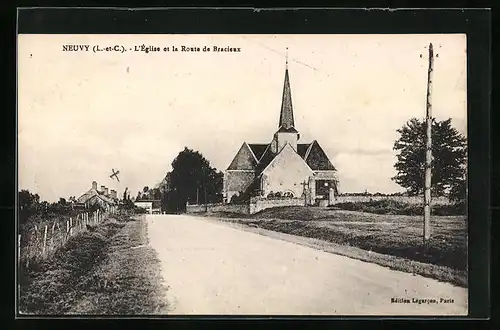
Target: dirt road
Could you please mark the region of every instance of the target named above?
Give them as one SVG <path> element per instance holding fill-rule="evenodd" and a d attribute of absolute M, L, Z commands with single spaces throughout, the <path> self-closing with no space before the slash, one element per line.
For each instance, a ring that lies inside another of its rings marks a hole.
<path fill-rule="evenodd" d="M 467 290 L 434 280 L 390 269 L 239 229 L 207 219 L 186 215 L 147 215 L 149 244 L 156 250 L 161 261 L 164 281 L 170 288 L 167 294 L 168 302 L 171 306 L 170 314 L 178 314 L 317 315 L 467 315 Z"/>

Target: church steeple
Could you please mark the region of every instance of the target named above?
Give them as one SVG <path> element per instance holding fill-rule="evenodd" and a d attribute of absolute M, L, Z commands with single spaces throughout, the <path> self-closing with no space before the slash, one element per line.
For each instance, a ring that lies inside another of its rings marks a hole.
<path fill-rule="evenodd" d="M 289 79 L 288 66 L 288 52 L 287 50 L 286 59 L 285 76 L 284 83 L 281 110 L 279 123 L 278 128 L 287 130 L 294 127 L 293 106 L 292 107 L 291 91 Z"/>
<path fill-rule="evenodd" d="M 276 153 L 280 151 L 286 144 L 290 144 L 294 150 L 297 150 L 297 143 L 300 137 L 299 133 L 295 128 L 292 103 L 290 83 L 288 69 L 288 53 L 287 51 L 284 83 L 280 116 L 278 129 L 274 136 L 273 141 L 271 144 L 271 151 Z"/>

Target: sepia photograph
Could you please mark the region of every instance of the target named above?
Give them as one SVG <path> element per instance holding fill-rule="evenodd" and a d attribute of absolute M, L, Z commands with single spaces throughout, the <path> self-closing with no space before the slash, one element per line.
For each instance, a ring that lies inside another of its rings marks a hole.
<path fill-rule="evenodd" d="M 17 307 L 19 315 L 59 316 L 144 315 L 468 316 L 468 238 L 467 35 L 455 34 L 18 34 L 17 44 L 18 224 Z"/>

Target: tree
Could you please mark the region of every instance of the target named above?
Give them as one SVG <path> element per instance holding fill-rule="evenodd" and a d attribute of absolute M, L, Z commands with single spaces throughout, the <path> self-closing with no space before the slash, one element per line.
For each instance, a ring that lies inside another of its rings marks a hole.
<path fill-rule="evenodd" d="M 170 174 L 170 183 L 169 187 L 170 193 L 166 198 L 170 209 L 174 203 L 176 211 L 183 210 L 187 202 L 192 204 L 196 203 L 198 198 L 200 203 L 211 203 L 220 201 L 222 198 L 223 174 L 210 166 L 209 162 L 200 152 L 186 148 L 179 153 L 172 163 L 172 170 Z"/>
<path fill-rule="evenodd" d="M 452 191 L 465 180 L 466 168 L 467 146 L 466 138 L 451 126 L 451 118 L 440 122 L 434 120 L 432 126 L 432 153 L 433 157 L 431 165 L 432 175 L 432 183 L 431 190 L 434 196 L 442 196 Z M 393 149 L 398 152 L 395 167 L 397 174 L 392 179 L 401 186 L 407 189 L 408 195 L 418 195 L 424 193 L 425 175 L 425 148 L 426 134 L 425 129 L 426 125 L 424 121 L 412 118 L 400 129 L 396 130 L 401 136 L 395 141 Z"/>
<path fill-rule="evenodd" d="M 153 188 L 153 189 L 149 191 L 151 198 L 152 199 L 157 200 L 161 200 L 162 196 L 162 193 L 159 188 Z"/>
<path fill-rule="evenodd" d="M 30 190 L 21 190 L 18 194 L 19 219 L 20 225 L 27 224 L 31 216 L 36 214 L 40 210 L 44 211 L 40 203 L 40 196 L 37 194 L 33 194 L 28 191 Z M 46 201 L 42 203 L 48 204 Z"/>
<path fill-rule="evenodd" d="M 28 210 L 33 207 L 36 203 L 36 195 L 31 194 L 28 190 L 21 190 L 18 194 L 18 202 L 19 208 L 21 211 Z"/>
<path fill-rule="evenodd" d="M 457 184 L 452 187 L 449 194 L 449 198 L 452 202 L 459 203 L 465 202 L 467 194 L 467 182 L 464 178 L 464 180 L 460 180 Z"/>

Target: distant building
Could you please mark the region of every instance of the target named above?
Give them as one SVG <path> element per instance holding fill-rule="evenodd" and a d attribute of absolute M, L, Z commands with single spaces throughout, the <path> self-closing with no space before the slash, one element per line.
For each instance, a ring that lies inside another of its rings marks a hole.
<path fill-rule="evenodd" d="M 86 207 L 89 207 L 93 205 L 97 204 L 106 210 L 109 211 L 118 205 L 119 200 L 117 197 L 117 193 L 114 189 L 109 191 L 107 187 L 103 186 L 99 189 L 98 189 L 96 181 L 93 181 L 91 188 L 77 199 L 77 203 Z"/>
<path fill-rule="evenodd" d="M 137 207 L 145 209 L 149 214 L 152 214 L 161 213 L 161 201 L 159 200 L 141 200 L 133 202 L 135 203 L 133 204 Z"/>
<path fill-rule="evenodd" d="M 337 186 L 336 169 L 331 162 L 318 142 L 314 140 L 310 143 L 298 143 L 300 136 L 295 127 L 288 69 L 287 65 L 285 72 L 284 84 L 281 109 L 278 129 L 275 133 L 271 142 L 267 144 L 249 144 L 244 142 L 225 172 L 224 177 L 224 202 L 229 203 L 234 195 L 245 198 L 251 196 L 262 196 L 267 197 L 272 196 L 305 197 L 309 204 L 314 204 L 329 200 L 332 196 L 337 194 Z"/>

